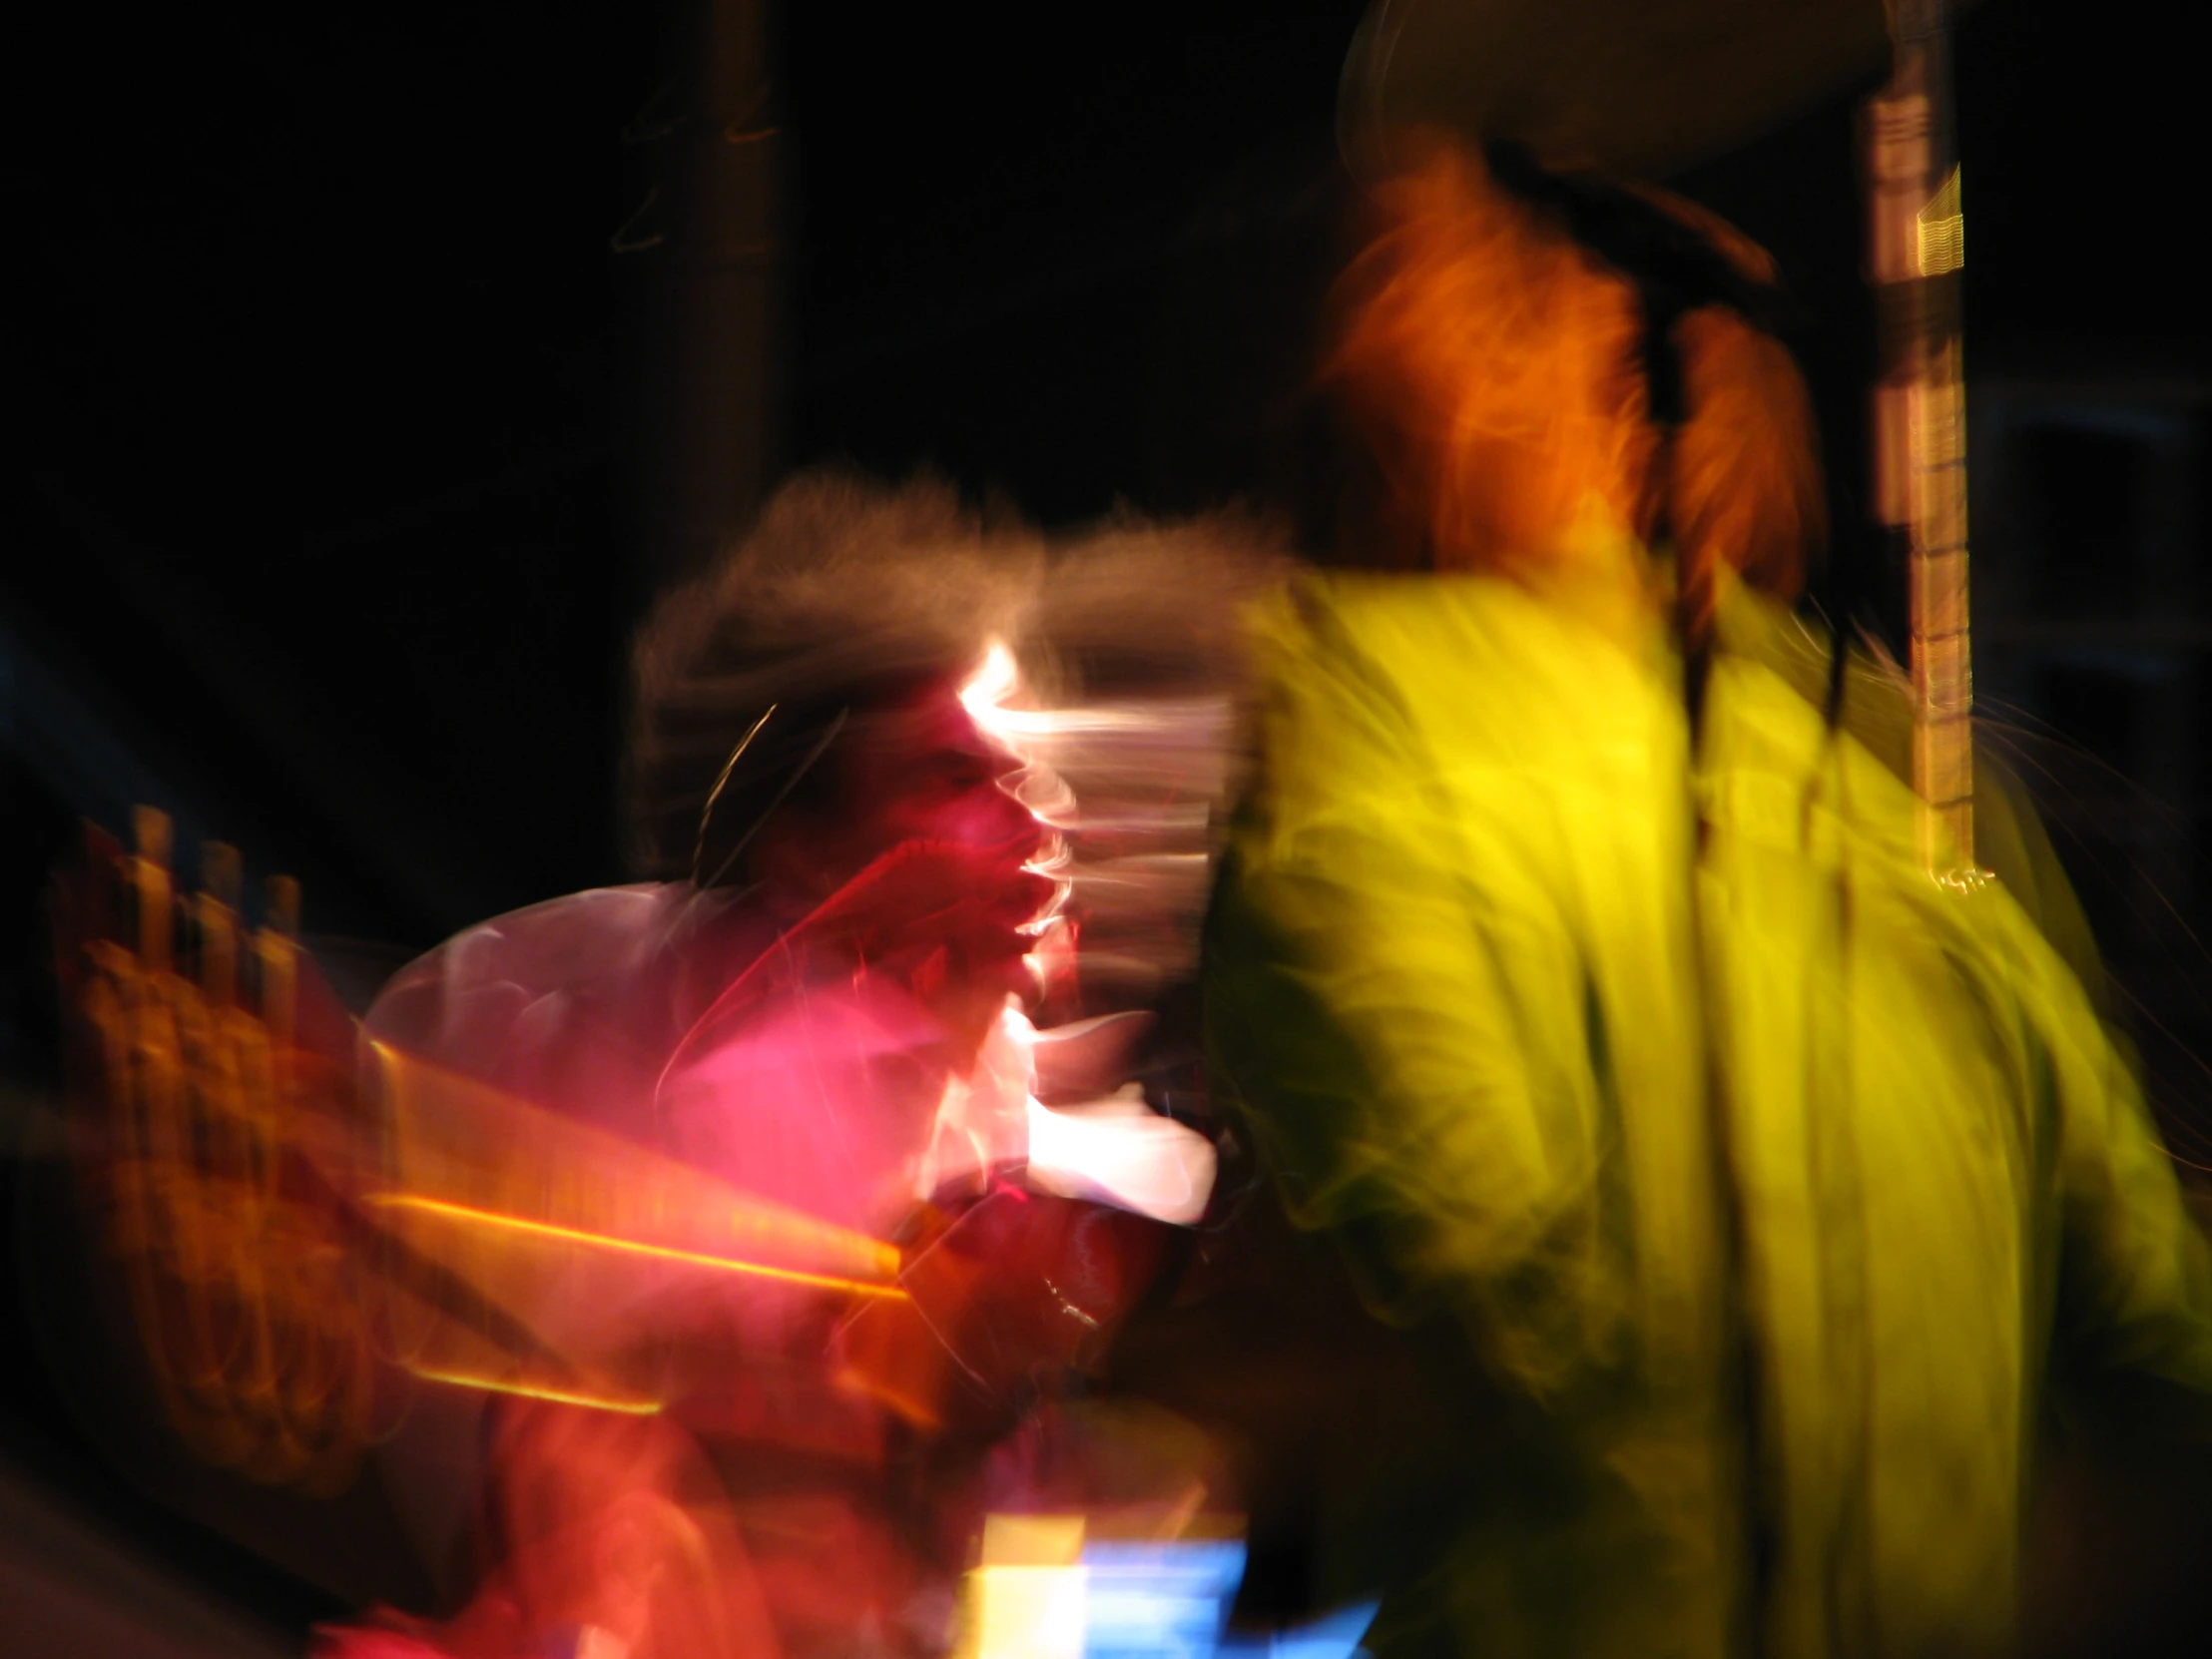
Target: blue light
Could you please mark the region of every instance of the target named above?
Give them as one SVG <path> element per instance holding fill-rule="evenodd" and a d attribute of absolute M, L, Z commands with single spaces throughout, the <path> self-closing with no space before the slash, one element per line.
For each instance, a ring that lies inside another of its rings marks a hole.
<path fill-rule="evenodd" d="M 1379 1612 L 1379 1604 L 1367 1603 L 1344 1609 L 1294 1630 L 1229 1638 L 1218 1650 L 1219 1659 L 1369 1659 L 1360 1643 Z"/>
<path fill-rule="evenodd" d="M 1148 1543 L 1089 1542 L 1080 1557 L 1086 1570 L 1086 1659 L 1212 1659 L 1219 1646 L 1223 1624 L 1245 1567 L 1245 1545 L 1232 1541 Z"/>
<path fill-rule="evenodd" d="M 1086 1570 L 1085 1659 L 1354 1659 L 1378 1609 L 1372 1604 L 1350 1608 L 1293 1631 L 1259 1634 L 1225 1633 L 1227 1614 L 1245 1569 L 1246 1548 L 1238 1541 L 1135 1543 L 1092 1541 L 1085 1544 L 1080 1561 Z"/>

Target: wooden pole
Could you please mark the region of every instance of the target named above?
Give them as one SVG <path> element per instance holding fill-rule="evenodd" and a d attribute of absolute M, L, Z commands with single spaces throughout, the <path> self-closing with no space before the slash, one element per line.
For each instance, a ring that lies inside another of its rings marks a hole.
<path fill-rule="evenodd" d="M 1870 102 L 1865 126 L 1872 265 L 1881 330 L 1881 373 L 1874 398 L 1876 516 L 1908 541 L 1911 609 L 1911 669 L 1915 710 L 1914 783 L 1922 802 L 1921 848 L 1931 875 L 1950 882 L 1974 878 L 1972 705 L 1968 603 L 1965 418 L 1959 299 L 1963 255 L 1963 222 L 1951 114 L 1947 0 L 1890 0 L 1895 62 L 1891 82 Z"/>

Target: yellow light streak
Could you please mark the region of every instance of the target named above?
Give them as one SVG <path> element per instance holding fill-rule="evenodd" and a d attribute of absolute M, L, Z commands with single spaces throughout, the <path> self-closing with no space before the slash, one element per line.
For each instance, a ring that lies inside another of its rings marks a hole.
<path fill-rule="evenodd" d="M 1943 184 L 1917 217 L 1918 269 L 1922 276 L 1936 276 L 1963 268 L 1963 225 L 1959 169 L 1954 167 Z"/>
<path fill-rule="evenodd" d="M 382 1208 L 401 1209 L 534 1237 L 553 1239 L 623 1253 L 882 1299 L 907 1300 L 907 1293 L 896 1286 L 816 1273 L 649 1244 L 411 1194 L 369 1194 L 363 1202 Z"/>
<path fill-rule="evenodd" d="M 628 1400 L 557 1389 L 487 1377 L 410 1365 L 408 1372 L 420 1380 L 554 1402 L 638 1415 L 659 1414 L 664 1408 L 663 1402 L 656 1400 Z"/>

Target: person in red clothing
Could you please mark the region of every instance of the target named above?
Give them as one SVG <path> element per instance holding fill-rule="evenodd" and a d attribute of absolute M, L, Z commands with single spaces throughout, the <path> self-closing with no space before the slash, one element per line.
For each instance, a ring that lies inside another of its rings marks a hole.
<path fill-rule="evenodd" d="M 619 1294 L 549 1278 L 522 1319 L 570 1349 L 666 1348 L 658 1414 L 642 1417 L 548 1399 L 445 1397 L 434 1408 L 487 1420 L 486 1522 L 463 1506 L 451 1465 L 387 1458 L 432 1555 L 475 1549 L 467 1610 L 442 1628 L 332 1633 L 331 1652 L 406 1639 L 467 1659 L 559 1649 L 678 1659 L 780 1653 L 908 1653 L 941 1648 L 979 1504 L 1005 1498 L 1007 1458 L 985 1453 L 1096 1356 L 1147 1276 L 1162 1227 L 1067 1172 L 1043 1175 L 1031 1128 L 1210 1170 L 1203 1137 L 1127 1106 L 1101 1120 L 1057 1119 L 1044 1104 L 1102 1098 L 1122 1081 L 1133 1021 L 1060 1040 L 1027 1024 L 1041 987 L 1038 939 L 1063 886 L 1045 871 L 1057 837 L 1018 796 L 1023 761 L 992 731 L 971 685 L 994 639 L 1019 639 L 1039 581 L 1039 549 L 1020 533 L 986 533 L 943 492 L 808 479 L 772 504 L 749 543 L 658 611 L 642 635 L 632 789 L 641 870 L 676 878 L 573 895 L 477 925 L 400 972 L 365 1018 L 368 1038 L 427 1074 L 453 1076 L 689 1168 L 842 1239 L 877 1241 L 898 1253 L 897 1296 L 858 1300 L 833 1285 L 745 1284 L 642 1265 Z"/>

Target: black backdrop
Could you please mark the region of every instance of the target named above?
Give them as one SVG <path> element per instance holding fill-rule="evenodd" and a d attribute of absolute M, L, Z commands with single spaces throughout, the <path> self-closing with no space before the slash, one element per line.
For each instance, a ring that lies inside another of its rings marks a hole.
<path fill-rule="evenodd" d="M 672 11 L 565 0 L 530 6 L 467 1 L 360 8 L 20 8 L 5 27 L 6 414 L 0 609 L 58 675 L 260 855 L 308 875 L 310 922 L 424 943 L 477 914 L 617 873 L 609 803 L 623 632 L 651 584 L 631 543 L 637 293 L 611 244 L 648 187 L 624 135 L 666 79 Z M 1048 18 L 1034 9 L 790 6 L 771 18 L 787 246 L 782 459 L 844 457 L 891 472 L 927 461 L 1058 522 L 1101 512 L 1117 497 L 1177 509 L 1250 485 L 1258 400 L 1292 371 L 1314 275 L 1287 207 L 1320 157 L 1355 3 L 1137 4 Z M 2194 352 L 2199 133 L 2191 51 L 2148 0 L 2122 0 L 2087 20 L 2050 0 L 2003 0 L 1966 24 L 1958 66 L 1970 222 L 1969 350 L 2056 338 Z M 1776 249 L 1816 318 L 1797 343 L 1816 379 L 1840 484 L 1856 480 L 1867 345 L 1848 108 L 1842 103 L 1687 183 Z"/>
<path fill-rule="evenodd" d="M 595 0 L 405 0 L 375 7 L 65 5 L 46 0 L 0 23 L 0 840 L 1 1052 L 11 1092 L 51 1083 L 36 896 L 77 816 L 149 797 L 306 883 L 309 928 L 423 946 L 479 915 L 620 875 L 612 814 L 624 635 L 656 580 L 636 549 L 637 353 L 649 300 L 612 245 L 651 185 L 625 134 L 668 80 L 675 9 Z M 1359 8 L 1348 0 L 1135 1 L 1114 8 L 786 6 L 770 20 L 786 212 L 780 462 L 845 458 L 891 473 L 926 463 L 1064 523 L 1123 499 L 1178 511 L 1254 485 L 1266 402 L 1294 381 L 1318 277 L 1303 191 L 1326 158 L 1336 75 Z M 2198 45 L 2163 4 L 1989 0 L 1964 28 L 1957 61 L 1968 217 L 1968 365 L 2063 347 L 2082 360 L 2203 366 L 2197 209 L 2204 154 Z M 1797 343 L 1814 381 L 1840 489 L 1856 486 L 1868 345 L 1849 106 L 1842 101 L 1684 184 L 1774 248 L 1814 318 Z"/>

